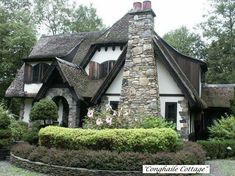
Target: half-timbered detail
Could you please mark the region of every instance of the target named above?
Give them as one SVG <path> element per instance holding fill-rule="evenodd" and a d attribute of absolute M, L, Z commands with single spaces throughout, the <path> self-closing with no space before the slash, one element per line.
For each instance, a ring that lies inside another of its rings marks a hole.
<path fill-rule="evenodd" d="M 151 1 L 145 1 L 142 8 L 142 3 L 138 2 L 138 8 L 131 10 L 109 28 L 103 31 L 93 32 L 86 32 L 70 34 L 64 34 L 52 36 L 42 36 L 34 47 L 28 57 L 23 59 L 24 63 L 9 87 L 6 92 L 6 97 L 16 97 L 22 99 L 22 106 L 20 115 L 23 121 L 28 122 L 30 111 L 34 103 L 45 97 L 49 97 L 54 100 L 58 107 L 58 124 L 67 127 L 82 127 L 83 120 L 89 107 L 108 104 L 117 110 L 121 108 L 126 111 L 130 111 L 134 114 L 143 113 L 156 116 L 161 116 L 167 120 L 175 122 L 177 129 L 181 134 L 183 138 L 187 139 L 189 133 L 202 131 L 206 126 L 211 124 L 212 120 L 229 111 L 231 105 L 230 102 L 234 94 L 234 89 L 235 85 L 209 85 L 204 82 L 204 77 L 207 70 L 207 64 L 203 61 L 186 56 L 177 51 L 163 40 L 154 30 L 154 18 L 155 14 L 151 7 Z"/>

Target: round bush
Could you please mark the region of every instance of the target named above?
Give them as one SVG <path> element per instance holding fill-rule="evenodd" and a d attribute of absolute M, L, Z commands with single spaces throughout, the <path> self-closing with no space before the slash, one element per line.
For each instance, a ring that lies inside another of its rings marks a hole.
<path fill-rule="evenodd" d="M 46 98 L 45 99 L 41 99 L 40 101 L 35 103 L 30 113 L 30 119 L 31 121 L 42 120 L 44 121 L 44 125 L 46 125 L 46 120 L 51 120 L 56 121 L 58 118 L 57 106 L 53 100 Z"/>

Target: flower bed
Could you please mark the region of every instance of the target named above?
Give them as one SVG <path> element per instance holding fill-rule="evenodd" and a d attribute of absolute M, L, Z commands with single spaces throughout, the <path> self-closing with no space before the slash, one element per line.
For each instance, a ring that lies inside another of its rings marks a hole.
<path fill-rule="evenodd" d="M 106 150 L 122 152 L 120 151 L 144 152 L 153 153 L 160 151 L 174 151 L 180 148 L 181 144 L 177 133 L 172 129 L 168 128 L 164 128 L 142 129 L 105 129 L 101 130 L 81 129 L 71 129 L 67 128 L 57 127 L 50 126 L 40 130 L 39 135 L 40 145 L 50 148 L 52 147 L 59 148 L 75 150 L 85 149 L 96 150 Z"/>
<path fill-rule="evenodd" d="M 191 142 L 187 142 L 182 149 L 176 152 L 161 152 L 153 154 L 148 153 L 126 152 L 115 152 L 100 150 L 102 151 L 82 150 L 62 150 L 53 148 L 49 149 L 45 147 L 37 147 L 22 143 L 15 145 L 12 149 L 12 153 L 16 156 L 27 159 L 31 161 L 39 162 L 50 165 L 54 165 L 67 167 L 106 170 L 132 171 L 142 171 L 142 165 L 154 164 L 158 165 L 159 164 L 167 165 L 168 164 L 172 165 L 193 164 L 204 164 L 205 160 L 205 153 L 199 145 Z"/>

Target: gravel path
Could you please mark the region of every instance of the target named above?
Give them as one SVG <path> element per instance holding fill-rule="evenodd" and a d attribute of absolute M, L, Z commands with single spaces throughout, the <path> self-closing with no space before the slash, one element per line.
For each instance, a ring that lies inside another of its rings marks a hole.
<path fill-rule="evenodd" d="M 18 168 L 12 165 L 8 162 L 4 161 L 0 161 L 0 176 L 45 176 L 47 175 L 37 173 L 35 172 L 28 171 L 20 168 Z"/>

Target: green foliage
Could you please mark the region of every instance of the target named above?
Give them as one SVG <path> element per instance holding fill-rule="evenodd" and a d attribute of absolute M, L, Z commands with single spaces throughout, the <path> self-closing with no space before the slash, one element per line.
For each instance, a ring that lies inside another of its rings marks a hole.
<path fill-rule="evenodd" d="M 203 34 L 207 41 L 210 41 L 208 48 L 208 69 L 207 82 L 212 83 L 234 83 L 233 72 L 234 67 L 235 69 L 235 64 L 234 60 L 235 56 L 234 48 L 235 42 L 235 30 L 234 26 L 235 8 L 235 3 L 231 0 L 210 0 L 211 4 L 211 9 L 205 17 L 206 21 L 200 24 L 203 31 Z"/>
<path fill-rule="evenodd" d="M 88 112 L 83 124 L 83 128 L 88 129 L 95 129 L 116 128 L 169 128 L 176 129 L 176 125 L 172 122 L 168 122 L 164 119 L 161 117 L 150 116 L 145 114 L 136 114 L 134 115 L 130 113 L 132 112 L 124 112 L 121 110 L 117 111 L 113 110 L 111 106 L 110 105 L 106 105 L 105 109 L 97 107 L 88 109 Z"/>
<path fill-rule="evenodd" d="M 216 121 L 214 121 L 214 124 L 210 127 L 208 127 L 210 135 L 211 138 L 216 139 L 235 139 L 235 116 L 231 116 L 233 115 L 229 116 L 223 117 L 222 118 Z"/>
<path fill-rule="evenodd" d="M 24 1 L 16 0 L 2 0 L 0 4 L 0 60 L 1 58 L 0 67 L 0 99 L 4 99 L 5 92 L 7 88 L 15 76 L 17 69 L 19 69 L 22 64 L 22 58 L 28 55 L 32 48 L 36 40 L 36 35 L 29 10 L 31 4 L 27 4 L 25 0 Z"/>
<path fill-rule="evenodd" d="M 10 126 L 9 126 L 12 132 L 12 137 L 13 141 L 20 141 L 24 139 L 24 135 L 27 134 L 28 130 L 28 123 L 18 120 L 16 120 L 13 118 L 11 118 L 11 122 Z"/>
<path fill-rule="evenodd" d="M 205 59 L 206 55 L 206 48 L 205 44 L 202 40 L 199 34 L 192 33 L 184 26 L 181 27 L 175 30 L 169 32 L 162 37 L 172 46 L 177 50 L 183 54 L 189 56 L 199 59 Z"/>
<path fill-rule="evenodd" d="M 143 165 L 153 164 L 168 165 L 196 164 L 204 164 L 205 160 L 205 153 L 199 144 L 187 142 L 182 150 L 175 152 L 164 152 L 151 154 L 149 153 L 127 152 L 122 152 L 99 150 L 101 151 L 83 150 L 64 150 L 52 148 L 49 149 L 45 147 L 40 146 L 36 148 L 32 146 L 25 144 L 19 144 L 13 147 L 11 152 L 15 155 L 32 161 L 41 162 L 48 164 L 63 166 L 81 168 L 105 170 L 112 170 L 141 171 Z"/>
<path fill-rule="evenodd" d="M 47 98 L 43 98 L 45 99 L 42 99 L 38 102 L 35 103 L 31 110 L 30 115 L 30 120 L 33 121 L 42 120 L 44 121 L 44 125 L 46 125 L 46 120 L 56 121 L 58 118 L 57 106 L 53 100 Z"/>
<path fill-rule="evenodd" d="M 141 123 L 139 127 L 146 128 L 169 128 L 176 129 L 176 124 L 175 124 L 172 122 L 168 122 L 164 119 L 162 117 L 148 116 L 144 118 L 142 124 Z"/>
<path fill-rule="evenodd" d="M 0 105 L 0 149 L 8 149 L 11 143 L 11 131 L 9 127 L 10 123 L 10 120 L 8 112 L 4 109 L 2 105 Z"/>
<path fill-rule="evenodd" d="M 153 153 L 159 151 L 173 151 L 177 149 L 180 144 L 180 140 L 177 133 L 173 130 L 169 128 L 163 128 L 159 129 L 155 128 L 151 129 L 105 129 L 101 130 L 81 129 L 70 129 L 66 128 L 49 126 L 40 130 L 39 134 L 39 138 L 40 144 L 47 147 L 51 147 L 71 149 L 86 149 L 99 150 L 124 151 L 145 152 L 149 152 Z"/>
<path fill-rule="evenodd" d="M 219 140 L 201 141 L 196 142 L 201 145 L 206 152 L 206 155 L 212 159 L 222 159 L 230 157 L 234 157 L 235 155 L 235 141 L 234 139 L 232 140 Z"/>
<path fill-rule="evenodd" d="M 89 7 L 81 5 L 78 7 L 76 7 L 76 4 L 70 5 L 69 1 L 67 0 L 50 0 L 52 1 L 44 0 L 35 0 L 34 2 L 35 4 L 34 15 L 36 22 L 40 25 L 38 26 L 43 26 L 47 29 L 54 35 L 60 33 L 70 32 L 74 32 L 95 31 L 101 29 L 103 26 L 102 20 L 98 17 L 96 13 L 96 9 L 91 5 Z"/>

